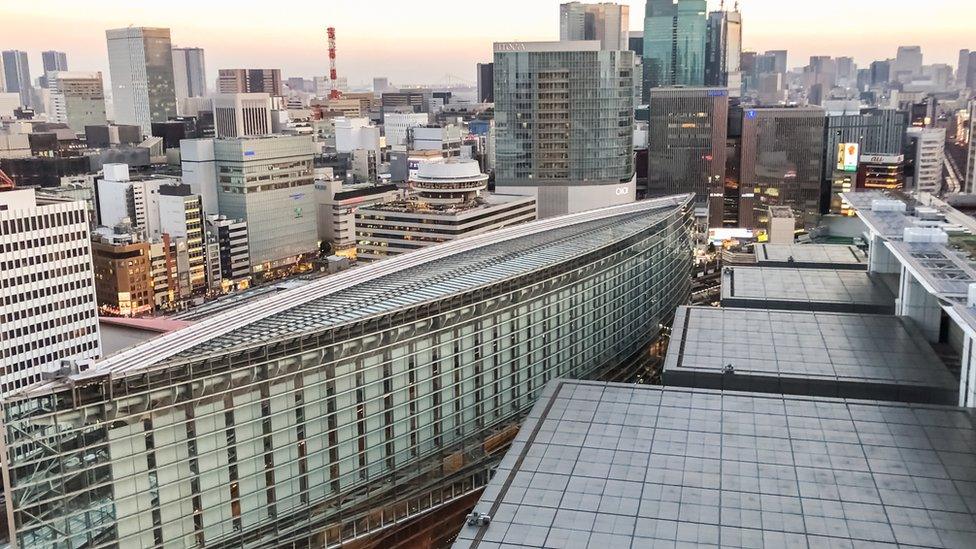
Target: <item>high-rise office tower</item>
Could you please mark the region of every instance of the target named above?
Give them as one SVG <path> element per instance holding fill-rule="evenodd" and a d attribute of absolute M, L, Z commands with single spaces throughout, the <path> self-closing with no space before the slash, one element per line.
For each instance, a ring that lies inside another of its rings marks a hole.
<path fill-rule="evenodd" d="M 629 6 L 611 3 L 586 4 L 579 2 L 561 3 L 560 10 L 560 40 L 599 40 L 603 48 L 609 50 L 629 50 Z"/>
<path fill-rule="evenodd" d="M 906 132 L 908 142 L 906 160 L 908 164 L 906 178 L 911 178 L 911 183 L 906 182 L 906 186 L 915 192 L 937 193 L 942 189 L 945 154 L 945 128 L 919 127 L 909 127 Z"/>
<path fill-rule="evenodd" d="M 220 69 L 218 73 L 218 92 L 223 94 L 230 93 L 266 93 L 272 96 L 284 96 L 280 69 Z"/>
<path fill-rule="evenodd" d="M 704 82 L 705 51 L 707 30 L 706 15 L 706 0 L 648 0 L 646 4 L 643 69 L 644 73 L 644 98 L 652 87 L 681 85 L 694 86 L 702 86 Z"/>
<path fill-rule="evenodd" d="M 477 63 L 477 78 L 478 102 L 483 102 L 490 103 L 494 101 L 494 93 L 493 63 Z"/>
<path fill-rule="evenodd" d="M 966 87 L 970 89 L 976 89 L 976 51 L 971 51 L 969 55 L 967 66 L 967 74 L 965 84 Z"/>
<path fill-rule="evenodd" d="M 890 74 L 892 81 L 908 81 L 913 77 L 921 74 L 923 62 L 923 54 L 920 46 L 899 46 L 897 52 L 896 57 L 892 65 Z"/>
<path fill-rule="evenodd" d="M 741 67 L 742 19 L 739 11 L 716 11 L 709 14 L 708 19 L 704 80 L 705 86 L 716 87 L 728 87 L 731 97 L 737 97 L 741 95 L 742 80 Z"/>
<path fill-rule="evenodd" d="M 207 93 L 204 52 L 203 48 L 172 48 L 175 94 L 177 101 L 191 97 L 204 97 Z"/>
<path fill-rule="evenodd" d="M 853 172 L 858 169 L 859 157 L 900 155 L 903 151 L 905 131 L 909 124 L 909 115 L 906 111 L 884 108 L 858 108 L 847 110 L 826 111 L 826 123 L 823 172 L 825 184 L 822 190 L 821 211 L 839 213 L 842 203 L 839 193 L 851 190 L 840 183 L 851 178 Z M 855 144 L 853 155 L 849 154 Z"/>
<path fill-rule="evenodd" d="M 131 27 L 106 31 L 115 121 L 122 124 L 139 125 L 144 135 L 150 135 L 152 121 L 165 121 L 177 115 L 170 36 L 170 30 L 166 28 Z"/>
<path fill-rule="evenodd" d="M 891 78 L 891 64 L 889 60 L 884 60 L 882 61 L 875 61 L 870 64 L 870 80 L 872 85 L 876 85 L 885 84 L 889 82 Z"/>
<path fill-rule="evenodd" d="M 254 275 L 265 275 L 272 271 L 293 266 L 318 251 L 316 208 L 314 193 L 313 162 L 314 147 L 311 136 L 281 136 L 247 137 L 214 140 L 214 157 L 219 181 L 215 182 L 219 213 L 233 219 L 240 219 L 247 222 L 249 234 L 249 254 Z"/>
<path fill-rule="evenodd" d="M 61 71 L 52 71 L 47 73 L 51 99 L 51 110 L 48 114 L 50 120 L 67 124 L 75 133 L 84 134 L 86 126 L 98 126 L 107 124 L 103 82 L 101 72 Z"/>
<path fill-rule="evenodd" d="M 771 56 L 774 60 L 774 65 L 773 70 L 778 73 L 785 74 L 788 70 L 788 50 L 770 50 L 765 52 L 765 56 Z"/>
<path fill-rule="evenodd" d="M 33 189 L 0 191 L 0 400 L 12 391 L 41 380 L 43 374 L 59 370 L 65 360 L 95 360 L 101 353 L 86 204 L 82 202 L 49 201 L 36 197 Z"/>
<path fill-rule="evenodd" d="M 635 197 L 635 172 L 633 156 L 634 101 L 633 92 L 633 51 L 604 51 L 598 41 L 568 41 L 564 42 L 496 43 L 494 49 L 496 160 L 496 193 L 535 195 L 540 218 L 633 201 Z"/>
<path fill-rule="evenodd" d="M 266 93 L 235 93 L 231 94 L 219 94 L 213 97 L 213 108 L 216 137 L 236 137 L 268 135 L 272 133 L 271 102 L 270 96 Z"/>
<path fill-rule="evenodd" d="M 814 224 L 819 216 L 820 210 L 825 114 L 823 109 L 815 107 L 764 107 L 745 110 L 743 119 L 741 161 L 740 225 L 748 228 L 767 227 L 769 206 L 783 205 L 792 207 L 798 220 L 807 225 Z"/>
<path fill-rule="evenodd" d="M 373 90 L 374 94 L 380 94 L 385 93 L 391 90 L 391 86 L 387 77 L 373 77 Z"/>
<path fill-rule="evenodd" d="M 43 89 L 49 87 L 48 73 L 55 71 L 67 71 L 68 67 L 66 53 L 64 52 L 51 50 L 42 52 L 42 57 L 43 73 L 40 78 L 40 85 Z"/>
<path fill-rule="evenodd" d="M 695 193 L 697 204 L 708 205 L 710 222 L 715 226 L 722 226 L 723 189 L 726 168 L 727 122 L 729 106 L 729 94 L 725 88 L 683 88 L 661 87 L 650 90 L 649 97 L 648 152 L 648 196 L 659 196 L 683 193 Z"/>
<path fill-rule="evenodd" d="M 20 101 L 22 106 L 32 106 L 32 89 L 27 52 L 18 50 L 9 50 L 1 52 L 0 56 L 4 73 L 5 91 L 9 93 L 19 93 Z"/>
<path fill-rule="evenodd" d="M 959 54 L 956 75 L 955 75 L 957 83 L 964 86 L 967 80 L 969 69 L 970 49 L 960 49 Z"/>

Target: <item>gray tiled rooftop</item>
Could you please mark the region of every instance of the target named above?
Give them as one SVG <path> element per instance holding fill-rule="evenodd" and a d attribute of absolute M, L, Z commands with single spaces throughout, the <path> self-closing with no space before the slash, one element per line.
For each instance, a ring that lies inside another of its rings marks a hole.
<path fill-rule="evenodd" d="M 936 547 L 973 548 L 976 544 L 976 437 L 971 416 L 961 408 L 885 403 L 557 380 L 548 385 L 474 510 L 494 517 L 487 527 L 463 526 L 454 548 L 593 547 L 600 549 L 662 547 Z"/>
<path fill-rule="evenodd" d="M 746 390 L 750 391 L 951 404 L 958 403 L 958 383 L 909 319 L 894 316 L 701 307 L 680 307 L 677 313 L 664 369 L 664 384 L 671 385 Z M 733 366 L 734 374 L 722 373 L 727 364 Z"/>
<path fill-rule="evenodd" d="M 894 295 L 879 277 L 862 271 L 823 269 L 808 269 L 765 267 L 737 267 L 724 268 L 722 279 L 722 305 L 726 307 L 869 313 L 880 314 L 894 313 Z"/>
<path fill-rule="evenodd" d="M 863 270 L 867 270 L 867 258 L 863 251 L 852 245 L 822 245 L 814 244 L 802 245 L 756 244 L 755 249 L 756 263 L 761 266 L 785 266 L 799 268 L 825 268 Z"/>

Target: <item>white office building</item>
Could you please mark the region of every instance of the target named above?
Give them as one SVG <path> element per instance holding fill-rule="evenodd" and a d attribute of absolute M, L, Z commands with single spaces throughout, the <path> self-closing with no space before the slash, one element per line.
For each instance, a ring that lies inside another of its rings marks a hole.
<path fill-rule="evenodd" d="M 270 95 L 266 93 L 232 93 L 230 94 L 218 94 L 213 99 L 213 108 L 216 136 L 224 138 L 267 135 L 272 133 L 272 119 L 271 115 L 272 103 Z"/>
<path fill-rule="evenodd" d="M 358 149 L 365 149 L 374 150 L 379 154 L 381 141 L 380 128 L 371 125 L 368 118 L 353 118 L 341 117 L 334 120 L 335 130 L 336 150 L 340 153 L 351 153 Z"/>
<path fill-rule="evenodd" d="M 33 189 L 0 192 L 0 399 L 12 391 L 42 379 L 43 374 L 60 370 L 63 361 L 83 361 L 97 359 L 101 353 L 87 211 L 84 202 L 38 200 Z"/>
<path fill-rule="evenodd" d="M 214 139 L 207 138 L 203 139 L 183 139 L 180 144 L 180 151 L 182 178 L 183 183 L 188 184 L 194 194 L 201 196 L 204 212 L 208 215 L 215 215 L 219 213 L 217 197 L 217 182 L 216 161 L 214 153 Z"/>
<path fill-rule="evenodd" d="M 174 178 L 147 176 L 130 176 L 128 164 L 104 164 L 103 169 L 103 177 L 96 182 L 96 191 L 100 226 L 114 227 L 128 221 L 136 231 L 140 233 L 143 239 L 150 240 L 158 237 L 164 232 L 160 224 L 159 209 L 160 186 L 169 185 L 176 185 L 180 182 Z"/>
<path fill-rule="evenodd" d="M 145 135 L 151 134 L 151 121 L 164 121 L 177 114 L 170 32 L 168 28 L 128 27 L 106 31 L 115 123 L 139 125 Z"/>
<path fill-rule="evenodd" d="M 383 120 L 387 146 L 394 147 L 407 145 L 407 135 L 408 129 L 428 124 L 430 116 L 426 113 L 408 113 L 388 112 L 384 114 Z"/>
<path fill-rule="evenodd" d="M 932 128 L 912 127 L 907 129 L 907 136 L 911 143 L 910 150 L 914 150 L 914 177 L 910 187 L 915 192 L 920 192 L 936 194 L 940 191 L 942 186 L 945 155 L 944 149 L 946 132 L 945 128 Z"/>
<path fill-rule="evenodd" d="M 477 162 L 472 160 L 450 160 L 420 164 L 417 176 L 411 178 L 409 186 L 416 194 L 402 200 L 360 207 L 356 212 L 357 257 L 362 260 L 378 260 L 461 238 L 485 233 L 536 219 L 536 204 L 532 197 L 492 194 L 487 192 L 488 176 L 482 173 Z"/>
<path fill-rule="evenodd" d="M 247 222 L 250 260 L 253 274 L 260 276 L 279 269 L 288 268 L 303 262 L 318 251 L 318 244 L 313 172 L 314 143 L 311 136 L 294 136 L 275 135 L 260 137 L 249 137 L 214 140 L 214 153 L 218 177 L 217 188 L 218 213 L 232 219 L 240 219 Z"/>
<path fill-rule="evenodd" d="M 360 208 L 395 201 L 401 198 L 401 193 L 395 185 L 356 184 L 346 185 L 340 180 L 332 179 L 317 179 L 315 183 L 315 193 L 317 206 L 318 236 L 320 240 L 329 244 L 333 254 L 355 259 L 356 237 L 356 226 L 355 213 Z"/>

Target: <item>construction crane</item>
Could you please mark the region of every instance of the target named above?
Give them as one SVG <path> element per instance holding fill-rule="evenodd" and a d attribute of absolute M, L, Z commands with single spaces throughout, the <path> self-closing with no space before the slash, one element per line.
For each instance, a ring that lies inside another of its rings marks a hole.
<path fill-rule="evenodd" d="M 336 42 L 335 27 L 327 27 L 328 44 L 328 48 L 330 67 L 330 71 L 329 75 L 331 83 L 331 90 L 329 94 L 329 99 L 334 100 L 341 98 L 341 91 L 339 90 L 337 69 L 336 68 Z"/>
<path fill-rule="evenodd" d="M 1 169 L 0 171 L 0 191 L 10 190 L 14 189 L 15 185 L 12 179 L 7 176 Z"/>

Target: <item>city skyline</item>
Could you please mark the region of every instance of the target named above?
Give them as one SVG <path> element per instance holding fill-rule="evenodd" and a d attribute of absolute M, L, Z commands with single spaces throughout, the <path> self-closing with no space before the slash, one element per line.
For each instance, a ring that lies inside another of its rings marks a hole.
<path fill-rule="evenodd" d="M 414 3 L 382 4 L 382 18 L 350 0 L 333 0 L 334 11 L 317 17 L 283 17 L 277 20 L 255 15 L 253 1 L 235 4 L 233 13 L 222 5 L 199 6 L 184 0 L 173 1 L 173 10 L 159 10 L 149 5 L 125 5 L 115 0 L 97 0 L 84 8 L 62 0 L 54 0 L 43 14 L 27 5 L 4 6 L 8 26 L 2 48 L 27 50 L 34 80 L 41 75 L 41 50 L 65 50 L 73 68 L 109 72 L 104 30 L 128 26 L 155 26 L 171 28 L 173 46 L 205 48 L 208 85 L 212 87 L 219 68 L 260 67 L 281 68 L 284 75 L 309 77 L 327 73 L 325 26 L 338 28 L 339 72 L 354 86 L 368 86 L 373 76 L 387 76 L 396 84 L 475 83 L 475 63 L 491 60 L 492 41 L 558 40 L 558 0 L 528 3 L 499 0 L 471 25 L 458 24 L 457 7 L 441 0 L 428 1 L 422 11 Z M 911 45 L 921 45 L 927 63 L 947 63 L 955 66 L 959 48 L 971 47 L 965 12 L 976 12 L 969 0 L 932 0 L 925 13 L 935 20 L 926 27 L 940 31 L 923 34 L 917 27 L 917 14 L 908 0 L 887 1 L 884 14 L 885 34 L 891 41 L 881 41 L 859 30 L 865 17 L 878 19 L 878 5 L 852 5 L 841 0 L 827 0 L 806 7 L 802 21 L 797 19 L 795 5 L 771 0 L 742 1 L 744 50 L 788 49 L 791 67 L 803 65 L 811 55 L 852 56 L 862 68 L 873 60 L 894 57 L 898 45 L 910 45 L 898 36 L 910 36 Z M 643 27 L 644 2 L 623 1 L 631 7 L 630 30 L 638 30 Z M 303 5 L 320 10 L 310 2 L 298 1 L 287 14 L 301 13 Z M 719 0 L 709 0 L 709 10 L 719 9 Z M 59 33 L 38 32 L 45 27 L 59 29 Z M 519 17 L 502 17 L 515 12 Z"/>

